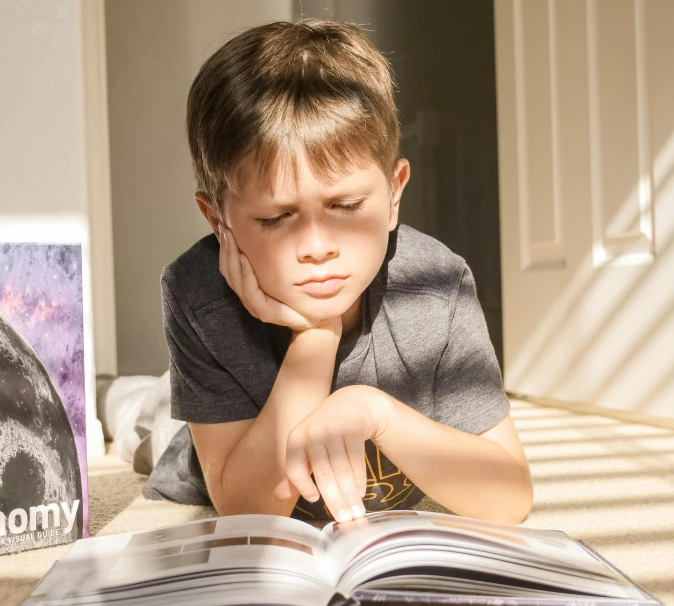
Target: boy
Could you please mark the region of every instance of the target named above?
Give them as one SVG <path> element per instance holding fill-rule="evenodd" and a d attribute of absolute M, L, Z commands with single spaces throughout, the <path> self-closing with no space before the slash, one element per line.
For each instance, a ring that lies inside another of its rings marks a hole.
<path fill-rule="evenodd" d="M 165 268 L 161 279 L 166 337 L 169 349 L 172 417 L 187 421 L 157 465 L 144 492 L 190 503 L 211 501 L 220 514 L 261 513 L 350 520 L 370 511 L 410 508 L 426 494 L 458 514 L 511 523 L 523 521 L 532 506 L 532 488 L 528 464 L 509 415 L 509 406 L 470 270 L 463 260 L 436 240 L 397 222 L 401 194 L 410 176 L 409 161 L 398 157 L 400 133 L 389 65 L 360 28 L 352 24 L 314 20 L 297 23 L 276 22 L 253 28 L 232 39 L 204 63 L 188 96 L 187 131 L 198 190 L 194 199 L 214 231 Z"/>

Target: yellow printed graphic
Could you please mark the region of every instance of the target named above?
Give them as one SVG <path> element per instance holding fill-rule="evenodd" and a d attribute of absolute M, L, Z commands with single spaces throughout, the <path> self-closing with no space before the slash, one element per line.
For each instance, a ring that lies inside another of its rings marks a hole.
<path fill-rule="evenodd" d="M 388 507 L 369 510 L 365 502 L 366 511 L 383 511 L 395 508 L 399 504 L 405 500 L 407 494 L 413 487 L 406 476 L 397 468 L 391 473 L 385 474 L 382 468 L 381 453 L 378 447 L 376 447 L 376 460 L 377 468 L 375 472 L 371 463 L 366 453 L 365 460 L 368 472 L 367 485 L 368 489 L 379 487 L 387 491 L 381 498 L 379 502 L 381 504 L 387 503 Z M 396 493 L 396 486 L 390 482 L 384 482 L 383 480 L 396 477 L 399 476 L 396 480 L 402 480 L 402 485 Z M 377 492 L 367 492 L 362 501 L 371 501 L 378 498 Z M 397 499 L 394 503 L 390 503 L 393 499 Z"/>
<path fill-rule="evenodd" d="M 297 509 L 303 513 L 308 515 L 313 518 L 315 518 L 314 514 L 311 512 L 304 509 L 298 505 L 296 503 L 295 508 Z"/>
<path fill-rule="evenodd" d="M 386 458 L 374 444 L 376 451 L 371 459 L 366 451 L 364 458 L 366 463 L 367 477 L 366 485 L 367 491 L 363 498 L 363 503 L 367 512 L 387 511 L 395 508 L 406 500 L 414 486 L 405 475 Z M 333 518 L 322 497 L 315 503 L 309 503 L 301 497 L 295 507 L 300 512 L 315 519 L 321 509 L 328 518 Z M 386 473 L 382 458 L 387 462 L 392 470 Z"/>

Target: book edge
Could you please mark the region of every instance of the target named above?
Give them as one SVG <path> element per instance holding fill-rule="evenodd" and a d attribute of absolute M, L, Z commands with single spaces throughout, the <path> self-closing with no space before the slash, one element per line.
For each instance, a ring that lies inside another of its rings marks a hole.
<path fill-rule="evenodd" d="M 578 544 L 587 551 L 606 565 L 612 570 L 630 583 L 656 604 L 661 606 L 665 606 L 663 602 L 660 602 L 657 598 L 647 591 L 638 583 L 637 583 L 625 573 L 605 558 L 598 552 L 582 540 L 578 539 L 572 539 Z"/>

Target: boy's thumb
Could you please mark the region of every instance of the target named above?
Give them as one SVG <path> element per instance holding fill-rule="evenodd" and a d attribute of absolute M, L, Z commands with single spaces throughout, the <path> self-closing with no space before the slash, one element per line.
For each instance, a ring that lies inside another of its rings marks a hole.
<path fill-rule="evenodd" d="M 299 492 L 289 479 L 288 480 L 287 475 L 277 486 L 274 490 L 273 494 L 276 499 L 280 501 L 288 500 L 299 494 Z"/>

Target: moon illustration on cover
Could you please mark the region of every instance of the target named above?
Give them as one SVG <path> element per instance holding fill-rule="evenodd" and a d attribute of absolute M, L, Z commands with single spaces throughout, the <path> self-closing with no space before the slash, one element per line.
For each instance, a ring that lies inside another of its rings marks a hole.
<path fill-rule="evenodd" d="M 80 470 L 75 439 L 64 406 L 44 365 L 34 350 L 18 331 L 7 319 L 0 315 L 0 509 L 8 518 L 11 511 L 19 507 L 27 511 L 30 506 L 67 503 L 71 505 L 82 493 Z M 81 503 L 70 535 L 36 539 L 22 545 L 22 549 L 61 543 L 68 537 L 72 539 L 82 536 L 83 520 Z M 9 537 L 8 519 L 5 531 Z"/>

